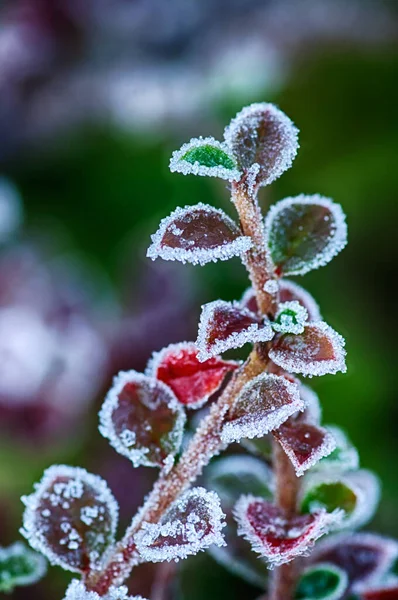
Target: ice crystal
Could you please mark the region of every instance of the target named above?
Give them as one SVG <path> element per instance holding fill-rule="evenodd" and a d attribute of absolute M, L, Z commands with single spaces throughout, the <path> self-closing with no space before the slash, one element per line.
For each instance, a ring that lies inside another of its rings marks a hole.
<path fill-rule="evenodd" d="M 341 512 L 339 511 L 329 514 L 323 509 L 311 515 L 297 515 L 287 520 L 282 510 L 276 506 L 262 499 L 251 496 L 242 496 L 235 507 L 235 515 L 238 525 L 238 533 L 250 542 L 253 550 L 258 553 L 267 560 L 271 568 L 289 562 L 298 556 L 305 555 L 319 537 L 328 532 L 338 524 L 341 518 Z"/>
<path fill-rule="evenodd" d="M 241 174 L 237 167 L 235 159 L 231 155 L 227 145 L 216 140 L 212 137 L 200 138 L 192 138 L 189 143 L 184 144 L 178 151 L 173 152 L 170 162 L 170 170 L 173 172 L 178 172 L 186 175 L 191 174 L 203 176 L 210 176 L 217 177 L 231 181 L 240 179 Z"/>
<path fill-rule="evenodd" d="M 348 574 L 350 585 L 367 584 L 381 579 L 392 567 L 398 557 L 398 543 L 392 539 L 370 533 L 349 533 L 336 534 L 320 541 L 316 546 L 309 560 L 310 563 L 331 563 L 343 569 Z"/>
<path fill-rule="evenodd" d="M 280 333 L 285 333 L 300 334 L 304 332 L 304 327 L 308 318 L 307 310 L 297 301 L 289 301 L 280 303 L 274 320 L 272 326 L 274 330 Z"/>
<path fill-rule="evenodd" d="M 282 424 L 279 429 L 273 433 L 290 459 L 298 477 L 302 476 L 304 472 L 317 463 L 321 458 L 330 454 L 336 447 L 336 443 L 331 433 L 323 428 L 309 424 L 303 423 Z"/>
<path fill-rule="evenodd" d="M 359 457 L 358 452 L 354 446 L 349 441 L 343 430 L 335 426 L 328 425 L 328 429 L 332 434 L 336 441 L 336 449 L 328 456 L 323 458 L 318 464 L 313 467 L 313 470 L 320 471 L 324 471 L 329 473 L 334 472 L 343 472 L 352 470 L 356 470 L 359 466 Z"/>
<path fill-rule="evenodd" d="M 298 584 L 295 597 L 296 600 L 341 600 L 348 587 L 348 576 L 344 570 L 329 563 L 322 563 L 306 569 L 303 573 Z"/>
<path fill-rule="evenodd" d="M 309 376 L 321 376 L 327 374 L 334 374 L 340 371 L 346 373 L 345 357 L 346 353 L 344 348 L 345 340 L 326 323 L 321 321 L 306 326 L 302 335 L 286 334 L 279 336 L 273 341 L 273 345 L 269 352 L 270 358 L 279 366 L 289 372 L 298 373 Z"/>
<path fill-rule="evenodd" d="M 135 467 L 140 465 L 151 466 L 171 467 L 173 463 L 173 457 L 180 448 L 186 418 L 184 410 L 171 389 L 162 382 L 132 370 L 127 372 L 120 372 L 115 379 L 114 383 L 107 396 L 99 414 L 101 434 L 108 439 L 116 451 L 130 459 Z"/>
<path fill-rule="evenodd" d="M 325 265 L 333 259 L 345 246 L 347 242 L 347 228 L 344 214 L 340 205 L 333 202 L 329 199 L 318 195 L 309 196 L 301 195 L 295 197 L 289 197 L 272 206 L 265 219 L 265 233 L 267 242 L 273 262 L 284 275 L 301 275 Z"/>
<path fill-rule="evenodd" d="M 265 282 L 265 283 L 263 287 L 264 291 L 265 291 L 270 294 L 275 294 L 278 292 L 279 288 L 278 282 L 274 279 L 270 279 Z"/>
<path fill-rule="evenodd" d="M 251 248 L 252 242 L 250 238 L 242 235 L 234 221 L 221 210 L 199 202 L 197 205 L 178 208 L 167 217 L 162 220 L 156 233 L 151 236 L 152 243 L 147 252 L 147 256 L 153 260 L 159 257 L 165 260 L 176 260 L 183 263 L 187 262 L 202 265 L 220 260 L 227 260 L 235 256 L 240 256 Z"/>
<path fill-rule="evenodd" d="M 14 587 L 30 585 L 36 582 L 43 577 L 47 569 L 47 563 L 42 555 L 31 551 L 22 542 L 17 542 L 8 547 L 0 547 L 0 593 L 3 592 L 7 593 L 12 591 Z"/>
<path fill-rule="evenodd" d="M 304 404 L 300 397 L 299 388 L 285 378 L 270 374 L 262 373 L 245 385 L 234 404 L 221 431 L 221 438 L 223 442 L 228 444 L 234 441 L 239 441 L 243 438 L 249 438 L 260 437 L 277 428 L 292 415 L 297 411 L 304 409 Z"/>
<path fill-rule="evenodd" d="M 192 409 L 200 408 L 214 392 L 218 390 L 227 374 L 237 368 L 239 364 L 235 361 L 227 361 L 218 356 L 202 362 L 197 357 L 198 349 L 193 342 L 183 342 L 176 344 L 171 344 L 159 352 L 155 352 L 148 364 L 146 374 L 162 381 L 172 389 L 180 403 Z"/>
<path fill-rule="evenodd" d="M 198 355 L 199 360 L 204 361 L 230 349 L 240 347 L 247 343 L 263 342 L 271 340 L 275 334 L 268 319 L 261 320 L 255 314 L 235 303 L 218 300 L 203 306 L 200 320 L 196 344 L 199 350 Z"/>
<path fill-rule="evenodd" d="M 135 536 L 135 541 L 138 550 L 143 560 L 148 562 L 177 561 L 207 548 L 212 544 L 225 545 L 222 530 L 225 525 L 224 520 L 225 516 L 221 510 L 220 501 L 217 495 L 202 488 L 194 488 L 184 493 L 169 509 L 162 517 L 159 523 L 152 523 L 144 522 L 141 529 Z"/>
<path fill-rule="evenodd" d="M 116 587 L 111 587 L 105 596 L 100 596 L 95 592 L 87 590 L 83 583 L 77 580 L 73 580 L 68 587 L 64 600 L 146 600 L 140 596 L 129 596 L 128 591 L 126 586 Z"/>
<path fill-rule="evenodd" d="M 267 185 L 276 179 L 286 170 L 290 167 L 297 153 L 298 145 L 298 130 L 286 115 L 274 105 L 266 103 L 256 103 L 244 108 L 236 116 L 225 130 L 225 140 L 236 159 L 239 168 L 246 171 L 251 169 L 254 164 L 261 165 L 255 181 L 256 185 Z"/>
<path fill-rule="evenodd" d="M 41 482 L 35 485 L 35 491 L 29 496 L 21 498 L 26 506 L 21 531 L 32 547 L 46 556 L 52 564 L 57 564 L 68 570 L 81 572 L 98 567 L 105 552 L 113 542 L 118 518 L 118 505 L 105 481 L 83 469 L 61 465 L 54 465 L 45 471 Z M 90 514 L 90 524 L 87 523 L 87 514 Z"/>

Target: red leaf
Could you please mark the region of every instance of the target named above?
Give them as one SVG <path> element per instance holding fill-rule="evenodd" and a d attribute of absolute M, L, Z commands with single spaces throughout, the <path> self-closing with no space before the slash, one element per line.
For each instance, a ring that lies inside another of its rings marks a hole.
<path fill-rule="evenodd" d="M 201 363 L 197 357 L 198 349 L 194 343 L 185 342 L 178 344 L 173 344 L 154 354 L 148 366 L 146 374 L 155 377 L 169 386 L 173 391 L 180 403 L 191 408 L 198 408 L 204 404 L 212 394 L 218 390 L 227 374 L 238 367 L 238 363 L 234 361 L 226 361 L 217 356 Z"/>
<path fill-rule="evenodd" d="M 316 376 L 346 371 L 345 359 L 344 340 L 340 335 L 324 322 L 308 324 L 302 334 L 286 334 L 276 337 L 269 352 L 270 358 L 279 366 L 288 371 L 305 375 Z"/>
<path fill-rule="evenodd" d="M 279 286 L 279 297 L 280 303 L 283 303 L 291 301 L 297 301 L 307 310 L 309 321 L 319 321 L 321 317 L 318 305 L 312 296 L 304 288 L 292 281 L 285 279 L 280 279 L 277 285 Z M 240 301 L 241 305 L 254 313 L 258 313 L 258 308 L 256 298 L 252 288 L 248 288 Z"/>
<path fill-rule="evenodd" d="M 305 471 L 314 465 L 322 458 L 330 454 L 335 449 L 336 444 L 332 435 L 324 428 L 304 423 L 293 423 L 282 424 L 279 429 L 273 432 L 274 437 L 278 440 L 286 454 L 290 459 L 295 469 L 297 476 L 303 475 Z"/>
<path fill-rule="evenodd" d="M 230 349 L 240 347 L 249 342 L 252 343 L 269 341 L 275 335 L 268 320 L 262 320 L 257 316 L 246 309 L 240 307 L 238 303 L 233 303 L 221 301 L 216 301 L 207 304 L 202 307 L 202 312 L 199 326 L 197 342 L 196 343 L 199 350 L 198 356 L 199 360 L 204 361 Z"/>
<path fill-rule="evenodd" d="M 298 515 L 287 519 L 280 508 L 262 499 L 249 496 L 242 496 L 235 508 L 235 517 L 239 526 L 238 533 L 243 536 L 251 543 L 253 550 L 265 558 L 273 565 L 282 565 L 305 553 L 321 535 L 327 532 L 332 525 L 339 521 L 339 513 L 329 514 L 323 509 L 310 515 Z"/>
<path fill-rule="evenodd" d="M 251 239 L 242 235 L 236 224 L 222 211 L 211 206 L 200 203 L 194 206 L 187 206 L 183 208 L 178 208 L 168 217 L 161 221 L 159 228 L 152 238 L 153 242 L 146 255 L 154 260 L 158 257 L 168 260 L 174 260 L 202 265 L 212 261 L 225 260 L 245 253 L 252 245 Z"/>
<path fill-rule="evenodd" d="M 361 592 L 361 596 L 362 600 L 398 600 L 398 581 L 394 581 L 396 582 L 385 586 L 381 586 L 377 589 L 373 589 Z"/>

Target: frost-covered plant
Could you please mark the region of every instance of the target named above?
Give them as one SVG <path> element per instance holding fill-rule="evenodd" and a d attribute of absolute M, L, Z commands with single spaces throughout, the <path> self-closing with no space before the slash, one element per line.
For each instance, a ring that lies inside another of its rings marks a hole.
<path fill-rule="evenodd" d="M 341 206 L 319 195 L 290 197 L 275 204 L 263 220 L 257 198 L 259 188 L 272 182 L 290 167 L 298 149 L 298 131 L 288 117 L 273 105 L 263 103 L 244 108 L 228 126 L 222 144 L 211 138 L 192 140 L 172 155 L 170 170 L 188 174 L 222 177 L 230 182 L 232 201 L 240 218 L 236 223 L 221 210 L 202 204 L 178 209 L 160 223 L 147 256 L 198 264 L 240 256 L 252 283 L 239 302 L 215 301 L 202 307 L 197 341 L 171 345 L 154 354 L 144 374 L 131 371 L 118 374 L 100 412 L 100 431 L 118 452 L 131 460 L 133 466 L 152 466 L 160 469 L 159 479 L 120 541 L 115 543 L 118 506 L 104 480 L 79 468 L 52 465 L 45 473 L 33 494 L 23 499 L 26 505 L 22 532 L 35 550 L 40 551 L 53 563 L 81 575 L 67 590 L 65 600 L 129 599 L 123 583 L 138 563 L 178 560 L 208 548 L 216 560 L 265 590 L 267 600 L 320 600 L 397 598 L 398 584 L 391 572 L 398 550 L 397 542 L 376 535 L 352 533 L 370 519 L 378 502 L 379 486 L 374 474 L 359 468 L 358 453 L 338 427 L 322 427 L 318 396 L 297 378 L 346 372 L 344 339 L 322 320 L 318 306 L 309 293 L 285 277 L 301 275 L 328 263 L 346 245 L 347 229 Z M 200 408 L 217 391 L 221 390 L 185 448 L 181 450 L 187 411 Z M 217 459 L 205 470 L 205 488 L 190 486 L 215 456 L 221 453 L 232 442 L 240 442 L 246 452 Z M 251 343 L 251 352 L 244 364 L 222 358 L 223 352 Z"/>

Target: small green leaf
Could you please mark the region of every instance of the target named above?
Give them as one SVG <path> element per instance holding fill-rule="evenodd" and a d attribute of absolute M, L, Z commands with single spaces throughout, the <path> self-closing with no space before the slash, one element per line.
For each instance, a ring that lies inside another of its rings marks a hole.
<path fill-rule="evenodd" d="M 299 582 L 296 592 L 295 599 L 298 600 L 340 600 L 347 588 L 348 582 L 348 577 L 346 572 L 332 564 L 324 563 L 315 566 L 307 570 L 303 575 Z"/>
<path fill-rule="evenodd" d="M 17 542 L 7 548 L 0 548 L 0 592 L 10 593 L 16 586 L 23 586 L 32 584 L 39 580 L 46 572 L 47 564 L 44 558 L 39 554 L 30 550 L 22 542 Z"/>
<path fill-rule="evenodd" d="M 315 509 L 324 508 L 329 512 L 339 508 L 343 509 L 347 514 L 351 514 L 355 509 L 357 502 L 357 496 L 354 490 L 346 483 L 342 481 L 334 481 L 332 482 L 322 482 L 317 486 L 308 490 L 307 494 L 305 495 L 301 504 L 301 511 L 305 513 L 310 513 Z"/>
<path fill-rule="evenodd" d="M 233 157 L 229 152 L 227 146 L 211 137 L 206 138 L 192 138 L 189 143 L 185 144 L 177 151 L 173 153 L 170 163 L 170 170 L 173 172 L 179 172 L 185 175 L 190 174 L 219 177 L 230 181 L 239 179 L 241 175 Z"/>

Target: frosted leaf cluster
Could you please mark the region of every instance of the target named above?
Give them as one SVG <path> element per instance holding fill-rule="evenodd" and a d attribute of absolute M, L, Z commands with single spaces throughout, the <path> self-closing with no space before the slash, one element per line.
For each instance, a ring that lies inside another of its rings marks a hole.
<path fill-rule="evenodd" d="M 57 564 L 68 570 L 79 572 L 87 569 L 88 564 L 93 569 L 99 568 L 106 550 L 113 544 L 118 518 L 118 505 L 105 481 L 83 469 L 61 465 L 54 465 L 45 471 L 42 479 L 35 487 L 35 491 L 31 495 L 22 497 L 25 508 L 21 532 L 33 548 L 45 555 L 52 564 Z"/>
<path fill-rule="evenodd" d="M 234 221 L 221 210 L 199 202 L 197 205 L 178 208 L 167 217 L 162 220 L 156 233 L 151 236 L 152 243 L 147 252 L 147 256 L 153 260 L 160 257 L 164 260 L 179 261 L 183 263 L 189 263 L 202 265 L 220 260 L 228 260 L 235 256 L 241 256 L 253 246 L 250 238 L 242 235 Z"/>
<path fill-rule="evenodd" d="M 347 242 L 347 227 L 344 214 L 340 205 L 327 198 L 317 195 L 310 196 L 300 195 L 299 196 L 286 198 L 270 208 L 265 219 L 265 234 L 270 253 L 274 263 L 281 270 L 284 275 L 302 275 L 327 264 L 344 248 Z"/>
<path fill-rule="evenodd" d="M 15 586 L 24 586 L 33 584 L 42 578 L 45 574 L 47 570 L 47 563 L 42 555 L 31 551 L 22 542 L 16 542 L 8 547 L 0 547 L 0 593 L 12 591 Z"/>
<path fill-rule="evenodd" d="M 304 332 L 304 327 L 308 319 L 308 314 L 306 309 L 297 301 L 286 302 L 280 303 L 274 320 L 272 326 L 275 331 L 281 333 L 285 333 L 300 334 Z"/>
<path fill-rule="evenodd" d="M 87 590 L 83 583 L 77 580 L 73 580 L 68 587 L 64 600 L 146 600 L 140 596 L 129 596 L 128 591 L 126 586 L 116 587 L 111 587 L 105 596 L 100 596 L 95 592 Z"/>
<path fill-rule="evenodd" d="M 184 493 L 169 509 L 162 517 L 159 523 L 152 523 L 144 522 L 141 529 L 134 538 L 138 550 L 142 559 L 148 562 L 177 561 L 207 548 L 213 544 L 220 546 L 225 544 L 222 532 L 224 525 L 224 515 L 221 509 L 219 497 L 213 492 L 207 491 L 203 488 L 194 488 Z"/>
<path fill-rule="evenodd" d="M 135 467 L 142 466 L 158 466 L 170 469 L 173 464 L 173 457 L 180 448 L 186 419 L 184 410 L 170 388 L 162 382 L 133 370 L 126 372 L 120 372 L 114 380 L 113 386 L 109 391 L 99 414 L 100 420 L 99 432 L 109 440 L 116 451 L 130 459 Z"/>
<path fill-rule="evenodd" d="M 300 396 L 298 385 L 292 383 L 285 378 L 270 374 L 262 373 L 245 385 L 235 402 L 221 430 L 221 438 L 223 442 L 228 444 L 246 438 L 262 437 L 271 431 L 276 429 L 292 415 L 296 412 L 304 409 L 304 404 Z"/>
<path fill-rule="evenodd" d="M 298 130 L 287 116 L 273 104 L 265 103 L 255 103 L 242 109 L 225 129 L 224 137 L 227 144 L 235 157 L 240 169 L 249 171 L 255 163 L 261 166 L 256 175 L 256 185 L 267 185 L 271 183 L 290 167 L 297 153 L 298 147 Z"/>
<path fill-rule="evenodd" d="M 346 353 L 344 348 L 345 344 L 344 338 L 323 321 L 306 325 L 303 335 L 284 334 L 275 340 L 268 354 L 274 363 L 291 373 L 299 373 L 310 377 L 328 374 L 335 374 L 340 371 L 346 373 L 345 359 Z"/>
<path fill-rule="evenodd" d="M 246 343 L 265 342 L 273 339 L 274 333 L 270 323 L 267 319 L 262 321 L 250 311 L 241 307 L 239 303 L 234 303 L 218 300 L 213 302 L 203 305 L 200 319 L 196 344 L 199 350 L 198 355 L 199 360 L 204 361 L 233 348 L 239 348 Z"/>
<path fill-rule="evenodd" d="M 173 152 L 170 162 L 170 168 L 171 172 L 178 172 L 186 175 L 191 174 L 203 176 L 209 176 L 218 177 L 230 181 L 239 180 L 241 173 L 237 168 L 235 160 L 231 155 L 227 145 L 216 140 L 212 137 L 200 138 L 192 138 L 189 142 L 185 144 L 177 151 Z"/>
<path fill-rule="evenodd" d="M 238 533 L 250 542 L 252 549 L 268 561 L 270 568 L 287 563 L 299 556 L 306 555 L 318 538 L 327 533 L 338 525 L 342 517 L 341 511 L 335 511 L 330 514 L 323 509 L 311 515 L 297 515 L 288 520 L 279 508 L 260 498 L 249 496 L 241 496 L 235 507 L 234 515 L 238 525 Z"/>

